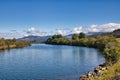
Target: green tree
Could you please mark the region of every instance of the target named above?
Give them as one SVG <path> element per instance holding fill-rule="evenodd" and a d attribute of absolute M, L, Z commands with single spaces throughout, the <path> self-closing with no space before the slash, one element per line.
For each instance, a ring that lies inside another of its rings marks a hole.
<path fill-rule="evenodd" d="M 79 34 L 79 38 L 85 38 L 86 36 L 86 34 L 82 32 L 80 33 Z"/>
<path fill-rule="evenodd" d="M 15 42 L 16 42 L 16 38 L 13 38 L 12 41 Z"/>
<path fill-rule="evenodd" d="M 77 34 L 73 34 L 72 37 L 73 40 L 77 40 L 79 37 L 79 35 Z"/>
<path fill-rule="evenodd" d="M 60 34 L 56 35 L 54 35 L 53 34 L 52 39 L 58 38 L 60 38 L 64 37 Z"/>

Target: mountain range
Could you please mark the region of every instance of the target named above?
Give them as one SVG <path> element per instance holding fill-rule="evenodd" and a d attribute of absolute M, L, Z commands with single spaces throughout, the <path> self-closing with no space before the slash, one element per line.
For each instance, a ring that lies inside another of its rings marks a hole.
<path fill-rule="evenodd" d="M 53 37 L 51 36 L 35 36 L 31 35 L 29 36 L 28 36 L 21 38 L 17 39 L 20 40 L 26 40 L 35 42 L 40 43 L 46 41 L 47 39 Z"/>
<path fill-rule="evenodd" d="M 46 36 L 35 36 L 31 35 L 29 36 L 28 36 L 21 38 L 17 39 L 20 40 L 26 40 L 40 43 L 46 41 L 47 39 L 52 37 L 52 35 Z M 90 36 L 104 35 L 112 35 L 118 38 L 120 37 L 120 29 L 116 29 L 118 30 L 114 30 L 113 32 L 105 32 L 107 33 L 103 32 L 90 32 L 85 35 Z M 63 37 L 67 38 L 71 39 L 73 34 L 70 34 Z"/>

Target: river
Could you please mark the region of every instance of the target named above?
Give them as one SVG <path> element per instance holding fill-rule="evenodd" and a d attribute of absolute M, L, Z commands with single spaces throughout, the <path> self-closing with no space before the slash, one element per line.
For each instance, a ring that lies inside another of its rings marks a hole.
<path fill-rule="evenodd" d="M 33 44 L 32 46 L 23 48 L 7 50 L 3 51 L 0 52 L 0 79 L 9 80 L 18 80 L 16 79 L 24 80 L 22 79 L 29 80 L 79 80 L 79 78 L 82 74 L 86 74 L 89 71 L 93 71 L 96 66 L 105 62 L 104 56 L 96 49 L 92 48 L 81 47 L 71 46 L 54 45 L 40 44 Z"/>

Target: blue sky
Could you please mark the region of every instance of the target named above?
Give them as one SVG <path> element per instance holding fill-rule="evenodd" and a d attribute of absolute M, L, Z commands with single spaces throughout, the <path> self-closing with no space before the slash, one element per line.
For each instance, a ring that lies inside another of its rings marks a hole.
<path fill-rule="evenodd" d="M 99 24 L 97 25 L 108 23 L 120 23 L 120 0 L 0 0 L 0 32 L 9 32 L 15 30 L 21 33 L 27 31 L 30 27 L 34 27 L 34 28 L 39 30 L 40 31 L 50 31 L 58 29 L 72 29 L 75 27 L 92 25 L 93 24 Z"/>

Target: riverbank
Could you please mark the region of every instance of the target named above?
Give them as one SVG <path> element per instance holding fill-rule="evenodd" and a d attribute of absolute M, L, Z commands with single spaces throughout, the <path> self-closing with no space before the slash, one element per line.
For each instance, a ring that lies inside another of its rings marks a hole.
<path fill-rule="evenodd" d="M 90 79 L 93 80 L 120 80 L 120 60 L 117 61 L 119 62 L 117 62 L 104 71 L 100 76 L 95 76 L 92 78 Z"/>
<path fill-rule="evenodd" d="M 1 38 L 0 41 L 0 50 L 3 50 L 15 48 L 22 48 L 28 46 L 32 45 L 31 44 L 29 41 L 21 40 L 17 41 L 16 39 L 7 39 Z"/>
<path fill-rule="evenodd" d="M 80 38 L 76 37 L 78 38 L 69 39 L 59 36 L 58 35 L 55 39 L 54 35 L 51 39 L 48 39 L 46 43 L 49 44 L 65 45 L 78 46 L 91 47 L 101 50 L 105 56 L 106 61 L 102 67 L 101 65 L 95 68 L 94 72 L 91 73 L 90 71 L 87 75 L 81 77 L 80 80 L 90 80 L 88 79 L 95 80 L 111 80 L 113 79 L 118 80 L 115 78 L 117 77 L 115 76 L 120 77 L 120 69 L 118 68 L 120 65 L 119 66 L 120 62 L 119 63 L 120 59 L 120 43 L 112 36 L 101 36 L 82 38 Z M 88 77 L 91 76 L 93 77 Z"/>
<path fill-rule="evenodd" d="M 82 75 L 80 78 L 80 80 L 120 80 L 120 43 L 118 39 L 116 39 L 114 43 L 109 43 L 109 48 L 106 44 L 106 47 L 102 50 L 105 56 L 106 62 L 103 64 L 101 64 L 94 69 L 94 72 L 89 72 L 85 75 Z"/>
<path fill-rule="evenodd" d="M 116 58 L 118 58 L 116 62 L 109 67 L 108 65 L 108 69 L 104 70 L 104 72 L 99 76 L 95 76 L 92 78 L 90 79 L 93 80 L 120 80 L 120 52 L 117 52 L 118 54 Z M 120 45 L 120 39 L 118 38 L 116 38 L 116 39 L 118 43 L 115 44 Z M 118 50 L 120 50 L 120 46 L 116 46 Z M 113 51 L 112 53 L 114 53 Z M 117 51 L 117 50 L 116 49 L 116 51 Z M 107 67 L 107 66 L 106 65 L 106 67 Z"/>

